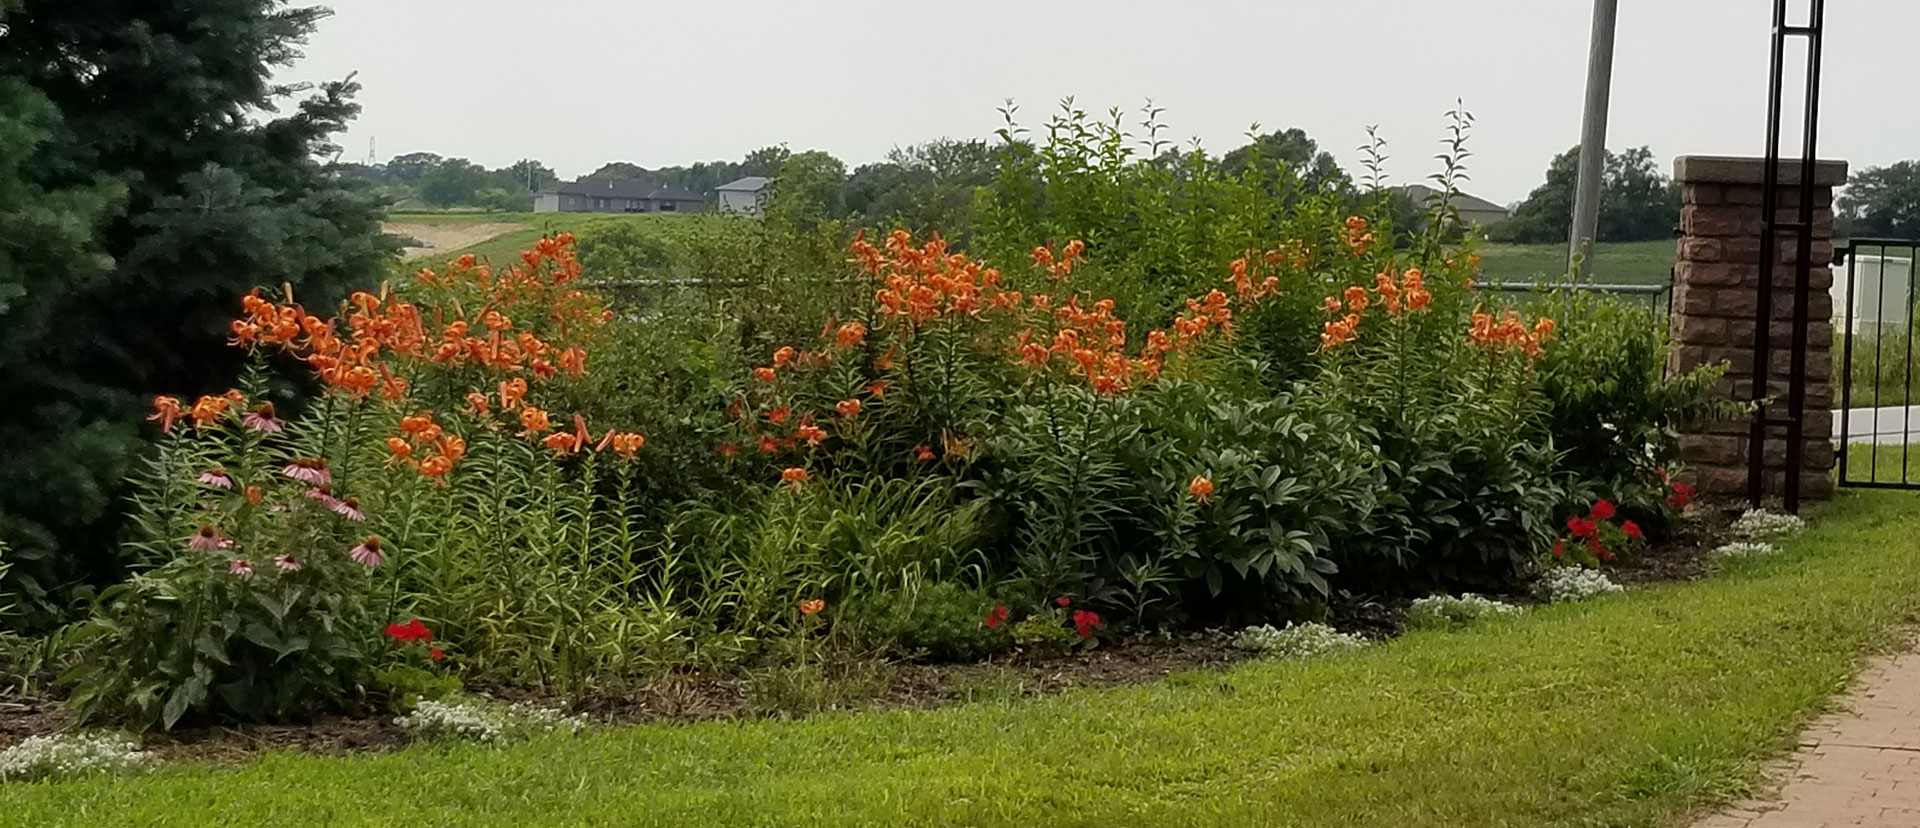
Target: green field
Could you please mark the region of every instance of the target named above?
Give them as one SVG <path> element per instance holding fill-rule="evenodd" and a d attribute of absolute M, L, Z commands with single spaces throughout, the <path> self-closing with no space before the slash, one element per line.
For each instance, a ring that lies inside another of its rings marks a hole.
<path fill-rule="evenodd" d="M 1641 242 L 1601 244 L 1597 246 L 1593 265 L 1583 272 L 1583 279 L 1610 284 L 1668 284 L 1676 257 L 1676 245 L 1671 239 Z M 1566 245 L 1532 245 L 1486 244 L 1479 248 L 1485 280 L 1496 282 L 1536 282 L 1561 276 L 1566 272 Z"/>
<path fill-rule="evenodd" d="M 795 722 L 749 721 L 627 727 L 497 749 L 475 746 L 419 747 L 388 755 L 337 758 L 276 753 L 238 768 L 180 765 L 143 777 L 0 785 L 0 816 L 22 826 L 583 826 L 862 825 L 1683 826 L 1704 806 L 1749 792 L 1764 762 L 1792 746 L 1794 734 L 1858 668 L 1860 656 L 1888 645 L 1920 605 L 1920 515 L 1912 495 L 1870 491 L 1841 497 L 1809 534 L 1782 543 L 1778 557 L 1736 560 L 1710 580 L 1652 587 L 1584 603 L 1542 608 L 1461 631 L 1414 633 L 1355 655 L 1187 674 L 1136 687 L 984 702 L 940 710 L 834 714 Z"/>

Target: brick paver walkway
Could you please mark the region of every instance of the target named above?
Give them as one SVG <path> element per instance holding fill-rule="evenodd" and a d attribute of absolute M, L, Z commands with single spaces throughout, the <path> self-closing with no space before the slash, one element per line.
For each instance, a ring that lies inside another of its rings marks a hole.
<path fill-rule="evenodd" d="M 1862 675 L 1840 711 L 1816 721 L 1802 736 L 1799 750 L 1781 766 L 1784 785 L 1772 801 L 1744 803 L 1698 823 L 1694 828 L 1838 828 L 1843 825 L 1870 828 L 1920 828 L 1920 651 L 1877 660 Z"/>

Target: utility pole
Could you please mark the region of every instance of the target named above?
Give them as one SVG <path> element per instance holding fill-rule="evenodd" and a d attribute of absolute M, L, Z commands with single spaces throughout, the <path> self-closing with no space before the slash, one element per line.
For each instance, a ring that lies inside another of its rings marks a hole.
<path fill-rule="evenodd" d="M 1568 272 L 1572 273 L 1577 259 L 1584 267 L 1583 275 L 1591 276 L 1593 269 L 1592 247 L 1597 231 L 1600 193 L 1605 157 L 1605 144 L 1618 0 L 1595 0 L 1593 19 L 1574 211 L 1569 242 Z"/>

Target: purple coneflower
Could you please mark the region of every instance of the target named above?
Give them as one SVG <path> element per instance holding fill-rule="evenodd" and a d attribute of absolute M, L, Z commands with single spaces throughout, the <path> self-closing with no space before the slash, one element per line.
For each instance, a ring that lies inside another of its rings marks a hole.
<path fill-rule="evenodd" d="M 231 489 L 233 485 L 233 479 L 221 469 L 215 468 L 204 472 L 199 476 L 198 481 L 202 484 L 221 489 Z"/>
<path fill-rule="evenodd" d="M 234 543 L 229 539 L 219 535 L 211 525 L 204 525 L 189 539 L 188 544 L 191 548 L 203 550 L 212 550 L 230 548 Z"/>
<path fill-rule="evenodd" d="M 329 486 L 319 486 L 304 493 L 305 497 L 315 500 L 330 510 L 334 510 L 340 502 L 332 494 Z"/>
<path fill-rule="evenodd" d="M 283 469 L 283 473 L 289 477 L 304 483 L 316 486 L 330 485 L 331 477 L 324 460 L 313 458 L 300 458 L 293 461 Z"/>
<path fill-rule="evenodd" d="M 268 402 L 249 412 L 243 416 L 242 423 L 243 427 L 266 433 L 280 433 L 283 429 L 283 422 L 275 418 L 275 411 L 272 403 Z"/>
<path fill-rule="evenodd" d="M 368 567 L 377 567 L 383 564 L 384 560 L 379 539 L 369 535 L 362 544 L 353 548 L 350 552 L 350 558 L 355 562 Z"/>
<path fill-rule="evenodd" d="M 328 508 L 337 514 L 351 521 L 362 522 L 366 519 L 364 513 L 360 510 L 357 498 L 349 497 L 342 500 L 337 500 L 332 503 L 328 504 Z"/>
<path fill-rule="evenodd" d="M 228 574 L 239 577 L 244 578 L 250 577 L 253 573 L 253 569 L 249 560 L 243 558 L 232 561 L 228 568 Z"/>
<path fill-rule="evenodd" d="M 280 570 L 286 572 L 293 572 L 301 570 L 305 565 L 296 558 L 290 555 L 283 554 L 275 557 L 274 562 L 275 566 Z"/>

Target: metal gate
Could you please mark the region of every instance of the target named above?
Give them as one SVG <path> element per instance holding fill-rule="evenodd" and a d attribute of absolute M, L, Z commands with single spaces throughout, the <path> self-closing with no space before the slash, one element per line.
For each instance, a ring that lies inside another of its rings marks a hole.
<path fill-rule="evenodd" d="M 1835 412 L 1839 446 L 1838 484 L 1847 487 L 1920 489 L 1920 475 L 1912 467 L 1920 453 L 1909 448 L 1920 436 L 1920 372 L 1915 371 L 1916 260 L 1920 260 L 1920 241 L 1861 238 L 1836 247 L 1833 298 L 1837 361 L 1834 368 L 1839 386 L 1839 410 Z"/>

